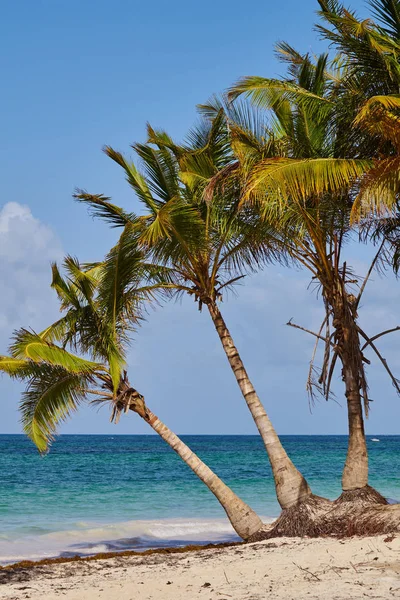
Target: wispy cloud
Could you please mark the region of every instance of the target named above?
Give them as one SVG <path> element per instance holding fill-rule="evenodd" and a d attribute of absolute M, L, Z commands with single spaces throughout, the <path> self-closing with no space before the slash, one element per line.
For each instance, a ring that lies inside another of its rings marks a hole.
<path fill-rule="evenodd" d="M 20 326 L 31 327 L 37 329 L 41 327 L 57 314 L 57 303 L 49 284 L 51 279 L 50 262 L 54 260 L 59 260 L 62 256 L 62 250 L 60 242 L 52 230 L 33 216 L 29 207 L 15 202 L 11 202 L 4 205 L 0 211 L 0 280 L 1 284 L 0 305 L 0 342 L 2 351 L 4 350 L 8 339 L 13 329 Z"/>

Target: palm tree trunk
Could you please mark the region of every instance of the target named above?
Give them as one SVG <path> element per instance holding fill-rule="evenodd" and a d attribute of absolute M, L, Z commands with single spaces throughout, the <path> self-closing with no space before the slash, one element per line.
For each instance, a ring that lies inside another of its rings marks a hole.
<path fill-rule="evenodd" d="M 347 491 L 362 488 L 368 485 L 368 456 L 365 437 L 361 398 L 358 386 L 350 369 L 343 367 L 343 375 L 345 383 L 348 412 L 348 418 L 349 434 L 347 455 L 345 464 L 342 475 L 342 487 L 343 491 Z"/>
<path fill-rule="evenodd" d="M 360 389 L 360 369 L 364 369 L 362 362 L 359 337 L 356 331 L 356 325 L 355 320 L 350 327 L 343 325 L 342 330 L 342 339 L 340 356 L 343 367 L 342 371 L 348 410 L 348 422 L 349 434 L 347 455 L 342 475 L 342 491 L 348 491 L 362 488 L 368 485 L 368 457 L 364 427 L 362 400 Z"/>
<path fill-rule="evenodd" d="M 231 367 L 241 391 L 261 436 L 268 454 L 274 477 L 278 501 L 284 510 L 306 499 L 311 495 L 311 491 L 305 479 L 295 467 L 285 451 L 273 426 L 249 378 L 234 342 L 216 303 L 209 303 L 208 308 L 212 319 Z"/>
<path fill-rule="evenodd" d="M 198 456 L 153 413 L 143 402 L 143 405 L 131 405 L 130 408 L 144 419 L 152 428 L 180 457 L 192 470 L 214 495 L 223 507 L 235 531 L 242 539 L 246 540 L 258 533 L 265 527 L 258 515 L 229 488 L 207 465 L 200 460 Z"/>
<path fill-rule="evenodd" d="M 364 428 L 362 401 L 363 397 L 366 408 L 368 404 L 368 391 L 364 365 L 364 359 L 361 349 L 361 344 L 357 324 L 357 302 L 354 302 L 353 297 L 346 292 L 345 277 L 336 275 L 334 288 L 326 287 L 323 293 L 333 313 L 333 325 L 335 329 L 334 340 L 335 347 L 342 364 L 342 376 L 345 386 L 345 395 L 347 400 L 349 437 L 347 454 L 342 476 L 342 487 L 344 493 L 365 488 L 368 484 L 368 456 Z"/>

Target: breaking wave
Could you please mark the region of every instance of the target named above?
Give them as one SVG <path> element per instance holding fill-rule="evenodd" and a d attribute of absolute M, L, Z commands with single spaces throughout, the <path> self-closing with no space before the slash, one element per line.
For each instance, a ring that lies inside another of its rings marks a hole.
<path fill-rule="evenodd" d="M 17 540 L 6 536 L 0 537 L 0 564 L 8 564 L 24 560 L 39 560 L 43 558 L 83 556 L 87 556 L 108 552 L 120 552 L 128 550 L 143 551 L 148 549 L 172 547 L 181 547 L 190 544 L 204 545 L 210 543 L 237 541 L 240 540 L 227 520 L 215 519 L 160 519 L 158 520 L 140 520 L 107 524 L 88 522 L 79 522 L 72 524 L 71 529 L 50 532 L 33 526 L 30 531 L 26 526 L 23 536 L 19 535 Z M 273 520 L 266 518 L 266 522 Z"/>

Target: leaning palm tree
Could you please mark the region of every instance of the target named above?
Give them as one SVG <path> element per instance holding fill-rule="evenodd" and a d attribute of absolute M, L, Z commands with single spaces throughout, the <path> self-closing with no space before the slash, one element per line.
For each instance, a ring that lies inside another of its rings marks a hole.
<path fill-rule="evenodd" d="M 314 281 L 320 289 L 325 309 L 325 316 L 319 332 L 314 335 L 325 344 L 322 370 L 316 374 L 312 360 L 307 387 L 312 396 L 316 388 L 329 399 L 332 379 L 338 359 L 341 363 L 348 409 L 349 439 L 347 456 L 342 478 L 343 499 L 368 498 L 379 503 L 386 503 L 382 496 L 368 486 L 368 458 L 364 428 L 363 409 L 368 416 L 369 400 L 365 363 L 369 362 L 364 353 L 364 348 L 369 345 L 381 357 L 371 338 L 362 330 L 357 320 L 360 300 L 371 272 L 384 248 L 379 250 L 364 281 L 360 281 L 342 258 L 344 245 L 352 236 L 351 210 L 356 196 L 356 185 L 372 164 L 370 160 L 356 158 L 340 158 L 344 146 L 341 138 L 347 134 L 337 127 L 335 100 L 347 76 L 342 66 L 337 71 L 338 59 L 329 66 L 324 55 L 314 64 L 308 55 L 302 56 L 285 43 L 278 48 L 290 66 L 290 97 L 285 89 L 276 91 L 275 80 L 249 77 L 238 82 L 230 91 L 231 100 L 245 93 L 252 101 L 270 112 L 276 134 L 286 149 L 286 155 L 259 159 L 248 181 L 244 201 L 257 204 L 264 219 L 279 225 L 285 233 L 284 245 L 291 256 L 311 272 Z M 399 390 L 397 382 L 390 372 L 392 380 Z M 253 155 L 252 146 L 248 152 Z"/>
<path fill-rule="evenodd" d="M 75 198 L 89 205 L 93 213 L 123 228 L 123 236 L 128 228 L 132 228 L 141 247 L 146 250 L 154 267 L 159 268 L 159 284 L 168 288 L 170 295 L 187 294 L 196 301 L 200 310 L 205 306 L 209 313 L 237 382 L 265 445 L 272 467 L 278 500 L 282 508 L 287 509 L 312 497 L 308 484 L 287 455 L 251 381 L 221 313 L 220 302 L 224 293 L 248 273 L 259 267 L 266 261 L 279 257 L 279 241 L 260 220 L 254 210 L 239 211 L 241 189 L 236 182 L 221 193 L 216 185 L 214 194 L 209 191 L 207 203 L 203 201 L 204 189 L 219 172 L 229 171 L 234 162 L 225 117 L 222 111 L 211 121 L 204 119 L 191 131 L 185 144 L 178 145 L 164 132 L 148 128 L 149 142 L 132 146 L 143 166 L 141 170 L 132 162 L 110 147 L 105 148 L 106 153 L 121 166 L 145 213 L 141 216 L 133 215 L 112 204 L 108 198 L 79 191 Z M 260 243 L 260 227 L 263 231 L 263 242 Z"/>
<path fill-rule="evenodd" d="M 129 256 L 129 270 L 122 262 L 119 250 L 125 240 L 120 240 L 119 246 L 107 256 L 104 265 L 96 265 L 84 270 L 75 259 L 68 257 L 64 263 L 69 276 L 66 280 L 54 264 L 52 286 L 57 292 L 64 315 L 56 322 L 39 334 L 22 329 L 15 334 L 8 357 L 0 357 L 0 370 L 27 383 L 20 406 L 24 430 L 41 452 L 46 452 L 60 422 L 64 421 L 84 401 L 111 404 L 112 420 L 117 422 L 123 412 L 130 410 L 137 414 L 178 454 L 220 502 L 237 534 L 246 540 L 256 535 L 260 537 L 264 528 L 263 523 L 254 511 L 244 502 L 177 436 L 150 410 L 141 394 L 131 386 L 125 367 L 125 353 L 129 333 L 139 318 L 142 300 L 154 291 L 152 286 L 139 284 L 143 275 L 142 254 L 134 245 L 129 247 L 125 259 Z M 65 350 L 67 345 L 85 355 L 90 355 L 91 361 Z"/>

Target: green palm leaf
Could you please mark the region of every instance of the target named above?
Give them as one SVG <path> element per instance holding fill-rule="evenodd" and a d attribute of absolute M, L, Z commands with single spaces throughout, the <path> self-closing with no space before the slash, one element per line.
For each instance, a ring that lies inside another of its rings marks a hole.
<path fill-rule="evenodd" d="M 79 202 L 89 206 L 90 212 L 93 216 L 100 218 L 108 222 L 113 227 L 124 227 L 127 223 L 132 222 L 137 218 L 133 213 L 128 213 L 110 202 L 108 198 L 102 195 L 93 195 L 81 190 L 77 190 L 73 197 Z"/>
<path fill-rule="evenodd" d="M 384 142 L 390 141 L 399 152 L 400 150 L 400 117 L 399 113 L 400 107 L 400 95 L 392 95 L 381 96 L 374 96 L 368 99 L 361 107 L 354 121 L 354 126 L 363 129 L 376 138 L 382 147 Z"/>
<path fill-rule="evenodd" d="M 12 357 L 20 360 L 30 360 L 34 362 L 45 362 L 51 365 L 60 367 L 75 373 L 89 373 L 99 366 L 95 363 L 84 359 L 72 354 L 61 348 L 45 340 L 37 334 L 22 328 L 14 333 L 13 342 L 10 346 L 10 350 Z"/>
<path fill-rule="evenodd" d="M 134 163 L 129 161 L 119 152 L 108 146 L 106 146 L 103 151 L 115 162 L 124 169 L 127 180 L 138 196 L 151 212 L 158 207 L 157 202 L 154 201 L 151 190 L 145 178 L 136 167 Z"/>
<path fill-rule="evenodd" d="M 30 380 L 20 402 L 21 419 L 25 433 L 35 444 L 41 453 L 46 452 L 54 436 L 59 425 L 71 415 L 85 399 L 91 382 L 91 376 L 68 371 L 57 365 L 40 364 L 40 373 L 36 373 Z"/>
<path fill-rule="evenodd" d="M 60 272 L 56 263 L 52 263 L 51 267 L 52 269 L 52 281 L 51 286 L 56 292 L 59 299 L 61 303 L 61 310 L 65 309 L 72 306 L 77 309 L 79 309 L 80 305 L 76 287 L 65 281 Z"/>
<path fill-rule="evenodd" d="M 373 166 L 366 174 L 362 181 L 359 193 L 354 201 L 351 213 L 351 219 L 353 223 L 358 221 L 366 217 L 383 216 L 389 216 L 392 211 L 397 211 L 400 186 L 400 156 L 395 157 L 375 162 Z"/>
<path fill-rule="evenodd" d="M 329 99 L 312 92 L 294 83 L 287 81 L 266 78 L 254 76 L 249 76 L 241 79 L 230 88 L 228 97 L 233 100 L 242 94 L 251 99 L 254 104 L 260 108 L 269 109 L 274 108 L 285 102 L 295 103 L 301 105 L 309 111 L 321 112 L 321 108 L 331 105 Z"/>
<path fill-rule="evenodd" d="M 369 0 L 369 4 L 372 9 L 372 12 L 381 24 L 386 33 L 400 40 L 400 2 L 397 0 Z"/>
<path fill-rule="evenodd" d="M 33 367 L 30 361 L 23 359 L 17 359 L 13 357 L 5 356 L 0 356 L 0 371 L 5 373 L 11 377 L 21 379 L 32 376 L 33 372 Z"/>
<path fill-rule="evenodd" d="M 248 186 L 247 197 L 256 194 L 258 198 L 263 198 L 267 201 L 269 197 L 280 199 L 284 202 L 287 197 L 303 203 L 309 197 L 318 197 L 326 193 L 340 191 L 349 187 L 368 170 L 371 165 L 371 161 L 361 160 L 333 159 L 300 159 L 278 158 L 264 160 L 256 168 Z"/>

